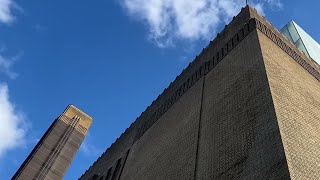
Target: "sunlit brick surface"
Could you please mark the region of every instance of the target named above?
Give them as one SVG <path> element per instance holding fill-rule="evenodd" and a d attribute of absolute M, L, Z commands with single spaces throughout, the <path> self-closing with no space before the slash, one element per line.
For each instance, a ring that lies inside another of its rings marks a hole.
<path fill-rule="evenodd" d="M 271 90 L 282 139 L 289 168 L 291 178 L 299 180 L 302 179 L 320 179 L 320 82 L 306 71 L 286 53 L 273 44 L 271 40 L 264 35 L 260 33 L 259 38 L 261 45 Z"/>
<path fill-rule="evenodd" d="M 71 162 L 73 158 L 80 146 L 91 123 L 92 119 L 78 109 L 71 105 L 65 110 L 63 114 L 58 117 L 52 124 L 25 161 L 18 170 L 12 179 L 25 180 L 33 179 L 40 180 L 44 179 L 53 180 L 57 180 L 62 179 Z"/>

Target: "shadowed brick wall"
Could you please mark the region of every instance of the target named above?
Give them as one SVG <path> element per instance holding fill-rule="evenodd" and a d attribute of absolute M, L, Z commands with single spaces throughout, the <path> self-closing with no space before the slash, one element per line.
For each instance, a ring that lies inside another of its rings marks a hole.
<path fill-rule="evenodd" d="M 289 176 L 282 144 L 277 123 L 267 78 L 256 30 L 251 33 L 210 72 L 206 76 L 201 126 L 199 149 L 199 156 L 197 172 L 197 179 L 287 179 Z"/>
<path fill-rule="evenodd" d="M 319 158 L 318 135 L 320 113 L 319 106 L 319 89 L 320 71 L 318 66 L 299 51 L 268 22 L 253 9 L 247 6 L 225 28 L 164 91 L 111 146 L 80 178 L 84 180 L 91 179 L 109 180 L 118 179 L 288 179 L 314 178 L 318 176 Z M 295 78 L 296 73 L 302 77 Z"/>

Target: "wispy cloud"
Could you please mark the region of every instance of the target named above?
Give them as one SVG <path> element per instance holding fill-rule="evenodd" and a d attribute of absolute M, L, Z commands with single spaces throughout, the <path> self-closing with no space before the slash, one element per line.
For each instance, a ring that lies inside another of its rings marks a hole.
<path fill-rule="evenodd" d="M 282 2 L 280 1 L 282 0 L 264 0 L 265 2 L 266 3 L 270 5 L 271 7 L 276 8 L 282 8 L 283 6 Z"/>
<path fill-rule="evenodd" d="M 9 89 L 7 83 L 0 82 L 0 158 L 8 151 L 15 148 L 20 147 L 25 147 L 26 143 L 26 132 L 29 127 L 25 120 L 23 113 L 17 109 L 16 105 L 10 100 L 9 93 Z M 0 48 L 0 75 L 4 74 L 5 75 L 12 79 L 16 78 L 19 75 L 12 70 L 12 65 L 18 60 L 23 53 L 19 53 L 15 56 L 8 56 L 3 53 L 6 49 L 3 45 Z M 8 24 L 12 22 L 15 18 L 13 14 L 13 10 L 23 11 L 13 0 L 0 0 L 0 23 Z"/>
<path fill-rule="evenodd" d="M 13 56 L 6 56 L 1 53 L 3 53 L 3 49 L 0 49 L 0 74 L 4 74 L 5 75 L 12 79 L 16 78 L 19 75 L 16 72 L 12 71 L 12 67 L 15 62 L 22 56 L 22 53 L 18 53 L 17 55 Z"/>
<path fill-rule="evenodd" d="M 90 157 L 95 157 L 99 156 L 102 152 L 102 149 L 97 147 L 93 144 L 91 143 L 90 139 L 90 135 L 89 133 L 82 143 L 79 150 L 81 154 L 82 152 L 85 156 Z"/>
<path fill-rule="evenodd" d="M 128 15 L 142 22 L 148 26 L 149 31 L 148 38 L 154 42 L 160 47 L 165 47 L 173 45 L 176 40 L 194 40 L 203 39 L 207 40 L 211 38 L 213 34 L 217 31 L 217 27 L 223 22 L 227 22 L 240 11 L 241 7 L 245 6 L 245 0 L 121 0 L 121 3 Z M 280 0 L 257 0 L 255 1 L 251 1 L 251 5 L 255 7 L 259 11 L 263 14 L 263 9 L 265 5 L 276 6 L 281 6 Z"/>
<path fill-rule="evenodd" d="M 17 5 L 13 0 L 0 0 L 0 22 L 3 23 L 11 23 L 14 19 L 13 12 L 12 14 L 13 9 L 20 9 Z"/>
<path fill-rule="evenodd" d="M 40 24 L 36 24 L 32 26 L 32 29 L 36 31 L 37 32 L 43 32 L 46 28 L 46 27 Z"/>
<path fill-rule="evenodd" d="M 27 125 L 24 118 L 23 114 L 19 111 L 16 109 L 15 104 L 10 101 L 9 94 L 9 90 L 7 84 L 0 83 L 0 125 L 1 123 L 0 130 L 0 157 L 9 150 L 20 146 L 24 146 L 25 142 L 25 137 L 27 129 Z"/>

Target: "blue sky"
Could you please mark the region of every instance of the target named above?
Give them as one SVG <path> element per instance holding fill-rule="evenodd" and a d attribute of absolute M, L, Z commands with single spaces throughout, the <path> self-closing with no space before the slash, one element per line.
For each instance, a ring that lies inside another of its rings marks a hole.
<path fill-rule="evenodd" d="M 1 179 L 10 179 L 17 169 L 52 122 L 64 109 L 69 104 L 73 104 L 92 116 L 94 121 L 85 140 L 77 154 L 64 179 L 77 179 L 100 155 L 145 109 L 194 58 L 223 27 L 240 9 L 244 4 L 244 0 L 134 0 L 62 1 L 63 0 L 45 1 L 0 0 L 0 125 L 0 171 Z M 316 0 L 305 1 L 273 0 L 256 0 L 250 2 L 278 28 L 284 26 L 289 20 L 293 19 L 316 40 L 320 43 L 320 25 L 318 21 L 320 2 Z"/>

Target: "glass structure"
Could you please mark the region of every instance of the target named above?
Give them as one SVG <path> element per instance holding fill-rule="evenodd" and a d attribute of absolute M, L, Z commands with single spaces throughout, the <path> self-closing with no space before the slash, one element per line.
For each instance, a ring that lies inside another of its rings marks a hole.
<path fill-rule="evenodd" d="M 290 41 L 296 45 L 296 47 L 306 54 L 307 56 L 311 58 L 319 64 L 320 64 L 320 45 L 308 34 L 298 25 L 293 21 L 290 21 L 288 24 L 281 29 L 282 34 L 286 36 Z"/>

